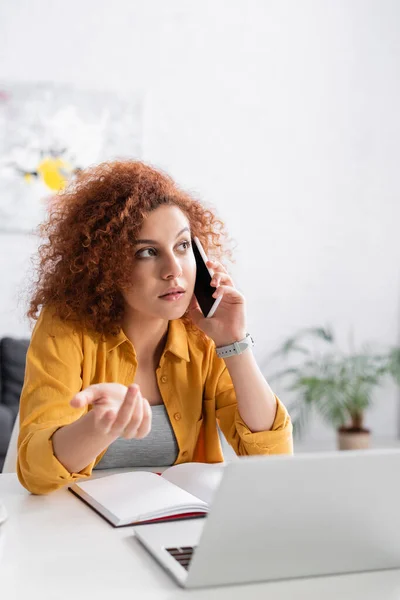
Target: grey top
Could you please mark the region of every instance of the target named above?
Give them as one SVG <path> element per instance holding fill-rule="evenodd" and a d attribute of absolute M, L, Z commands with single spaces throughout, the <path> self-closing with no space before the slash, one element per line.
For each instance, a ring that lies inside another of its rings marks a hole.
<path fill-rule="evenodd" d="M 119 438 L 110 445 L 105 454 L 94 469 L 101 469 L 170 466 L 176 462 L 179 450 L 175 435 L 173 430 L 164 404 L 152 406 L 152 425 L 151 430 L 147 437 L 140 439 L 129 439 Z"/>

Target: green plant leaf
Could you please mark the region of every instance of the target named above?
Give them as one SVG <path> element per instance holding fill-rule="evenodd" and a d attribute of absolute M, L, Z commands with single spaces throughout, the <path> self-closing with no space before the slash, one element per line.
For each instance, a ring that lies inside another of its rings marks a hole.
<path fill-rule="evenodd" d="M 396 382 L 400 385 L 400 348 L 394 348 L 389 352 L 388 359 L 388 368 L 389 372 Z"/>
<path fill-rule="evenodd" d="M 305 328 L 299 331 L 296 335 L 285 340 L 281 347 L 270 355 L 269 360 L 279 357 L 285 357 L 292 353 L 297 352 L 302 354 L 309 355 L 311 351 L 306 347 L 299 344 L 299 341 L 308 338 L 314 338 L 322 340 L 328 343 L 334 343 L 334 337 L 332 332 L 329 328 L 317 327 L 311 327 L 309 328 Z"/>
<path fill-rule="evenodd" d="M 295 396 L 295 400 L 291 405 L 291 415 L 297 435 L 301 435 L 306 426 L 310 414 L 313 410 L 327 423 L 337 428 L 355 422 L 360 423 L 365 412 L 373 403 L 373 390 L 389 375 L 400 383 L 400 348 L 392 348 L 390 352 L 373 352 L 370 345 L 364 345 L 360 352 L 344 353 L 334 347 L 324 351 L 304 352 L 303 346 L 298 342 L 307 336 L 323 340 L 330 344 L 334 342 L 334 337 L 330 329 L 319 327 L 300 330 L 298 334 L 287 340 L 277 353 L 287 359 L 292 352 L 303 352 L 303 360 L 297 355 L 295 365 L 289 366 L 277 373 L 276 377 L 283 381 L 286 390 L 291 391 Z"/>
<path fill-rule="evenodd" d="M 271 381 L 274 380 L 279 380 L 284 378 L 288 376 L 289 375 L 293 375 L 293 376 L 301 372 L 298 368 L 292 367 L 294 368 L 288 368 L 271 375 L 267 378 Z"/>

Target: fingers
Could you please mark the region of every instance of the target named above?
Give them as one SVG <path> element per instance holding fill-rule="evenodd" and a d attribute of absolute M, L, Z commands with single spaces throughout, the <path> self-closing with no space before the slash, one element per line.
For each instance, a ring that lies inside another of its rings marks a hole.
<path fill-rule="evenodd" d="M 124 423 L 123 432 L 121 433 L 122 437 L 128 439 L 136 437 L 137 431 L 141 424 L 143 417 L 143 398 L 139 390 L 138 391 L 133 409 L 130 419 Z"/>
<path fill-rule="evenodd" d="M 220 285 L 212 295 L 214 299 L 222 295 L 224 301 L 228 301 L 231 304 L 244 304 L 245 300 L 243 295 L 234 287 L 230 286 Z"/>
<path fill-rule="evenodd" d="M 94 384 L 75 395 L 70 404 L 75 407 L 81 407 L 91 404 L 93 413 L 96 430 L 115 439 L 120 436 L 128 439 L 145 437 L 151 431 L 151 408 L 148 402 L 142 395 L 138 385 L 134 384 L 127 388 L 121 384 L 106 383 L 104 384 Z"/>
<path fill-rule="evenodd" d="M 213 261 L 209 260 L 207 263 L 207 266 L 211 268 L 212 270 L 216 272 L 223 273 L 227 274 L 227 271 L 225 267 L 221 263 L 217 261 Z"/>
<path fill-rule="evenodd" d="M 76 394 L 70 402 L 71 406 L 78 408 L 91 404 L 98 398 L 100 393 L 99 386 L 95 385 L 92 385 Z"/>
<path fill-rule="evenodd" d="M 138 386 L 134 384 L 128 388 L 125 399 L 108 431 L 114 435 L 120 436 L 126 439 L 130 439 L 134 438 L 139 439 L 144 438 L 151 431 L 151 409 L 147 400 L 142 395 Z"/>
<path fill-rule="evenodd" d="M 96 427 L 97 431 L 105 434 L 109 432 L 115 420 L 116 415 L 114 410 L 109 409 L 102 412 L 98 411 L 93 411 L 95 420 Z"/>
<path fill-rule="evenodd" d="M 127 427 L 124 433 L 124 437 L 127 439 L 135 438 L 138 439 L 142 439 L 150 433 L 151 429 L 152 415 L 151 408 L 149 403 L 146 399 L 142 397 L 142 407 L 143 409 L 141 422 L 138 428 L 136 424 L 131 427 Z"/>
<path fill-rule="evenodd" d="M 220 272 L 215 272 L 212 278 L 211 282 L 211 286 L 218 288 L 221 284 L 227 286 L 234 287 L 233 281 L 231 277 L 227 274 Z"/>
<path fill-rule="evenodd" d="M 227 271 L 223 264 L 218 261 L 212 260 L 208 260 L 206 265 L 214 269 L 225 272 L 226 273 Z"/>
<path fill-rule="evenodd" d="M 101 402 L 110 396 L 118 398 L 122 401 L 125 396 L 127 388 L 124 385 L 115 383 L 101 383 L 97 384 L 93 384 L 76 394 L 70 401 L 70 405 L 76 408 L 80 408 L 90 404 L 94 404 L 98 402 Z"/>
<path fill-rule="evenodd" d="M 222 284 L 228 286 L 235 287 L 232 279 L 223 265 L 217 261 L 208 261 L 207 266 L 211 268 L 213 272 L 213 275 L 211 283 L 212 287 L 217 287 Z"/>
<path fill-rule="evenodd" d="M 113 432 L 120 434 L 125 431 L 125 428 L 130 424 L 135 412 L 135 410 L 138 404 L 141 404 L 139 396 L 141 397 L 138 385 L 132 385 L 128 387 L 124 400 L 117 413 L 112 427 Z"/>

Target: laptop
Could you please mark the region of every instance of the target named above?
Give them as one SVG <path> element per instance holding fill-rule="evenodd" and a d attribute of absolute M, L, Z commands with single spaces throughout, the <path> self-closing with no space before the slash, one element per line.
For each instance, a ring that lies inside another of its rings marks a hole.
<path fill-rule="evenodd" d="M 133 531 L 137 539 L 182 587 L 192 588 L 366 571 L 400 567 L 400 450 L 387 449 L 300 454 L 292 456 L 261 456 L 245 457 L 227 464 L 207 518 L 136 526 Z"/>

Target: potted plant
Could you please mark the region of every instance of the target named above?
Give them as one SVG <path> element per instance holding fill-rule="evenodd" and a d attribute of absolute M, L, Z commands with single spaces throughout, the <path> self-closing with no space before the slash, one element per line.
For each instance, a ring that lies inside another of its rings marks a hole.
<path fill-rule="evenodd" d="M 336 344 L 333 333 L 327 328 L 317 327 L 302 330 L 292 338 L 287 339 L 279 349 L 269 358 L 292 359 L 292 365 L 274 375 L 269 379 L 281 380 L 286 390 L 292 391 L 295 395 L 293 403 L 288 407 L 293 421 L 295 434 L 300 437 L 313 410 L 327 423 L 337 429 L 339 449 L 353 449 L 368 448 L 370 444 L 370 432 L 364 425 L 365 411 L 373 404 L 373 393 L 386 377 L 392 377 L 400 383 L 400 348 L 395 348 L 385 353 L 372 352 L 368 346 L 357 352 L 344 353 Z M 310 350 L 310 341 L 315 347 Z"/>

